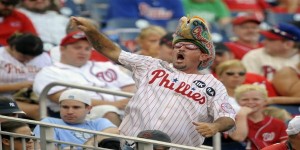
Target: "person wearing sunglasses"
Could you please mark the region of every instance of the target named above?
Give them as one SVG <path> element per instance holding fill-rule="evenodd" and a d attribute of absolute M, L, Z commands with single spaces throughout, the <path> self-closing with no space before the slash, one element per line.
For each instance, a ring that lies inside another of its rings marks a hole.
<path fill-rule="evenodd" d="M 13 139 L 13 143 L 12 144 L 11 142 L 11 136 L 2 134 L 1 136 L 2 138 L 2 150 L 11 150 L 11 143 L 14 147 L 14 150 L 24 150 L 23 148 L 23 144 L 22 140 L 24 140 L 25 144 L 25 150 L 34 150 L 34 142 L 32 139 L 23 137 L 14 137 Z M 9 132 L 26 135 L 29 136 L 34 136 L 28 124 L 22 122 L 10 121 L 6 121 L 1 123 L 1 131 Z"/>
<path fill-rule="evenodd" d="M 7 44 L 7 39 L 16 32 L 24 33 L 26 32 L 31 33 L 36 35 L 37 33 L 32 23 L 28 17 L 24 14 L 16 10 L 15 7 L 19 2 L 19 0 L 0 0 L 0 30 L 0 46 L 6 46 Z"/>
<path fill-rule="evenodd" d="M 169 135 L 173 143 L 197 147 L 201 146 L 205 138 L 213 136 L 218 132 L 222 132 L 230 130 L 234 125 L 235 112 L 228 100 L 228 96 L 224 85 L 211 74 L 202 74 L 199 70 L 205 69 L 211 65 L 215 56 L 215 52 L 210 33 L 205 20 L 197 16 L 189 18 L 184 16 L 180 20 L 176 31 L 173 40 L 172 62 L 173 66 L 170 66 L 168 62 L 147 56 L 135 54 L 123 51 L 110 40 L 105 35 L 101 33 L 91 24 L 83 18 L 75 17 L 71 18 L 74 24 L 85 33 L 89 41 L 96 50 L 117 63 L 119 63 L 133 72 L 133 76 L 137 90 L 135 94 L 130 100 L 125 109 L 125 116 L 119 128 L 122 135 L 131 136 L 135 136 L 141 131 L 147 129 L 153 129 L 162 131 Z M 126 142 L 130 145 L 134 141 L 121 141 L 123 147 Z"/>

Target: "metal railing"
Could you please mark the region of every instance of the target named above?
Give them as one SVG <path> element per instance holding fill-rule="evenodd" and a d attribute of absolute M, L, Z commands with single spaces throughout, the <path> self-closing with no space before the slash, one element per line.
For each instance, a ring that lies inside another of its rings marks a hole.
<path fill-rule="evenodd" d="M 50 89 L 55 86 L 62 86 L 75 88 L 97 92 L 105 93 L 106 94 L 110 94 L 118 96 L 122 96 L 130 98 L 131 97 L 135 94 L 131 93 L 125 92 L 120 91 L 110 90 L 103 88 L 95 87 L 91 86 L 87 86 L 71 84 L 67 83 L 59 82 L 52 82 L 45 87 L 41 93 L 40 97 L 39 95 L 40 111 L 40 118 L 48 117 L 47 116 L 47 96 Z M 221 150 L 221 135 L 222 134 L 218 133 L 213 137 L 213 149 L 216 150 Z"/>
<path fill-rule="evenodd" d="M 72 127 L 68 126 L 54 124 L 46 123 L 40 121 L 36 121 L 4 116 L 0 115 L 0 118 L 3 119 L 15 121 L 19 122 L 23 122 L 29 124 L 39 125 L 40 127 L 40 136 L 39 138 L 26 135 L 17 134 L 15 133 L 7 132 L 0 130 L 0 135 L 9 135 L 12 137 L 22 137 L 23 148 L 24 150 L 25 138 L 29 138 L 34 140 L 35 145 L 39 144 L 39 146 L 35 146 L 35 150 L 54 150 L 56 147 L 56 145 L 67 144 L 65 145 L 70 145 L 71 149 L 75 147 L 79 147 L 83 149 L 84 150 L 107 150 L 107 148 L 104 148 L 98 147 L 98 143 L 96 141 L 94 146 L 81 145 L 79 144 L 60 141 L 54 139 L 54 128 L 58 128 L 75 131 L 76 132 L 82 132 L 92 134 L 95 136 L 101 136 L 112 137 L 120 139 L 134 141 L 139 143 L 139 150 L 153 150 L 153 145 L 159 145 L 185 150 L 212 150 L 212 147 L 204 146 L 199 147 L 199 148 L 170 143 L 151 140 L 141 138 L 133 137 L 126 136 L 95 131 Z M 0 138 L 1 144 L 2 142 L 2 138 Z M 0 149 L 2 149 L 2 145 L 0 145 Z M 12 139 L 14 138 L 9 138 Z M 13 150 L 13 145 L 12 148 Z"/>

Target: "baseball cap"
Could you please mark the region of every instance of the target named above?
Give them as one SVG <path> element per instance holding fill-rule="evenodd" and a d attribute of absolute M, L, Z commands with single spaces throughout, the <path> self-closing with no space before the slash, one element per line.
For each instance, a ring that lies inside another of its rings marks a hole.
<path fill-rule="evenodd" d="M 202 18 L 197 16 L 192 17 L 191 19 L 185 16 L 180 19 L 179 24 L 175 33 L 175 35 L 173 39 L 173 45 L 179 42 L 190 42 L 198 46 L 203 53 L 208 54 L 209 58 L 208 60 L 202 61 L 198 68 L 199 70 L 203 70 L 211 65 L 215 57 L 215 51 L 211 35 L 208 28 L 206 21 Z"/>
<path fill-rule="evenodd" d="M 291 24 L 285 23 L 281 23 L 277 26 L 275 26 L 268 30 L 261 31 L 261 34 L 265 37 L 269 39 L 276 40 L 281 40 L 286 39 L 294 41 L 300 41 L 300 29 L 297 27 Z"/>
<path fill-rule="evenodd" d="M 262 23 L 261 22 L 261 20 L 260 20 L 254 15 L 242 15 L 235 17 L 232 22 L 233 25 L 238 25 L 242 24 L 246 22 L 254 22 L 258 24 Z"/>
<path fill-rule="evenodd" d="M 173 35 L 173 33 L 168 33 L 160 39 L 160 45 L 163 45 L 164 44 L 170 47 L 172 47 Z"/>
<path fill-rule="evenodd" d="M 63 46 L 70 44 L 75 43 L 80 40 L 87 40 L 86 36 L 85 36 L 84 32 L 79 31 L 76 31 L 72 32 L 66 35 L 62 40 L 60 45 Z"/>
<path fill-rule="evenodd" d="M 76 89 L 70 89 L 63 91 L 59 98 L 59 102 L 63 101 L 64 100 L 74 100 L 79 101 L 88 105 L 91 105 L 91 96 L 86 92 L 82 90 Z"/>
<path fill-rule="evenodd" d="M 14 113 L 24 113 L 25 115 L 25 112 L 19 109 L 18 105 L 17 104 L 13 99 L 6 97 L 0 97 L 0 114 L 2 115 Z"/>
<path fill-rule="evenodd" d="M 170 144 L 171 140 L 170 137 L 165 133 L 159 130 L 143 130 L 145 131 L 141 131 L 137 136 L 137 137 L 142 138 L 154 140 L 165 142 L 169 142 Z"/>
<path fill-rule="evenodd" d="M 286 130 L 287 134 L 290 135 L 294 135 L 300 133 L 300 116 L 296 116 L 289 122 L 288 127 Z"/>

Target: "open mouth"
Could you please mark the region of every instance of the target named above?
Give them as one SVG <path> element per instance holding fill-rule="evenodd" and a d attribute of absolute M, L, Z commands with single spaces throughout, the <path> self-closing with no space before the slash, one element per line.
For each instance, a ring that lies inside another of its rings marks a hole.
<path fill-rule="evenodd" d="M 177 56 L 177 60 L 184 60 L 184 55 L 180 53 L 178 53 Z"/>

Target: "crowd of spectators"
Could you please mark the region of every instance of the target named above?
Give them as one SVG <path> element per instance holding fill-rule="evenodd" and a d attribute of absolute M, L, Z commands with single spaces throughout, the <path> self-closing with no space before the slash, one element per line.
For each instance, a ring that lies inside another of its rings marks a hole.
<path fill-rule="evenodd" d="M 106 23 L 115 19 L 126 19 L 134 21 L 134 25 L 126 29 L 121 28 L 122 21 L 118 22 L 120 28 L 114 27 L 113 34 L 107 32 L 107 37 L 112 39 L 123 50 L 164 60 L 172 67 L 172 45 L 174 29 L 170 24 L 184 16 L 192 17 L 197 16 L 203 17 L 207 22 L 211 32 L 216 54 L 211 67 L 203 70 L 199 70 L 199 73 L 213 74 L 225 87 L 231 103 L 237 113 L 236 120 L 236 131 L 229 133 L 222 134 L 223 149 L 230 149 L 234 146 L 247 149 L 261 149 L 270 145 L 291 140 L 299 139 L 299 130 L 291 134 L 289 129 L 285 132 L 289 121 L 295 116 L 300 115 L 300 83 L 300 55 L 299 51 L 300 37 L 300 28 L 297 16 L 300 11 L 300 0 L 168 0 L 110 0 L 106 1 L 98 0 L 70 0 L 73 2 L 67 2 L 63 0 L 0 0 L 0 111 L 2 115 L 38 120 L 41 120 L 39 112 L 39 96 L 47 84 L 58 81 L 81 85 L 86 85 L 133 93 L 137 90 L 133 83 L 141 82 L 130 77 L 132 72 L 113 62 L 95 50 L 81 31 L 70 22 L 70 14 L 80 15 L 90 20 L 98 30 L 104 32 L 111 27 Z M 88 104 L 84 100 L 84 111 L 79 124 L 87 120 L 95 124 L 94 120 L 106 118 L 107 125 L 114 128 L 119 127 L 122 121 L 126 105 L 130 102 L 128 98 L 93 92 L 88 92 L 92 97 Z M 47 96 L 47 115 L 56 119 L 43 118 L 42 121 L 68 125 L 64 112 L 71 107 L 62 97 L 64 92 L 68 91 L 69 87 L 56 86 L 50 90 Z M 135 46 L 128 47 L 113 35 L 132 33 L 132 29 L 140 31 L 137 36 L 127 40 Z M 26 129 L 25 135 L 31 135 L 26 124 L 18 124 L 9 121 L 2 130 L 18 133 L 20 127 Z M 270 22 L 276 14 L 285 14 L 287 18 L 293 14 L 291 21 L 278 23 Z M 5 150 L 10 144 L 7 137 L 3 137 L 2 144 Z M 96 18 L 94 12 L 105 12 L 104 18 Z M 278 128 L 267 128 L 264 124 L 271 125 L 276 123 Z M 33 140 L 27 140 L 28 149 L 32 148 Z M 94 11 L 88 7 L 91 3 L 100 11 Z M 211 145 L 208 137 L 204 144 Z M 20 140 L 16 139 L 14 144 L 18 145 Z M 38 136 L 38 127 L 34 132 Z M 65 133 L 56 130 L 57 134 Z M 66 13 L 66 6 L 70 12 Z M 96 131 L 103 131 L 98 127 Z M 227 142 L 236 143 L 231 145 Z M 79 143 L 84 144 L 85 140 Z M 71 138 L 67 134 L 66 138 Z"/>

